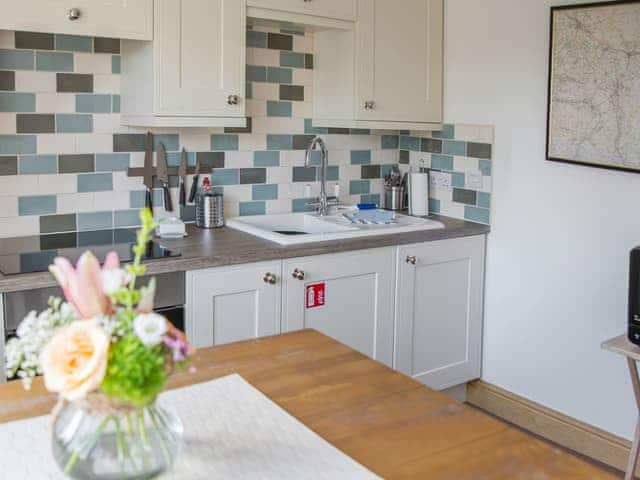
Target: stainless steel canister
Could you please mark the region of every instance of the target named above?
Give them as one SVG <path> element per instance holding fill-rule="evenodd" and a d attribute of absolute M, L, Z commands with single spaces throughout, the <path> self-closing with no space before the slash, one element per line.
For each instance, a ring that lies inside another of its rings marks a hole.
<path fill-rule="evenodd" d="M 393 187 L 385 186 L 384 198 L 385 198 L 384 208 L 388 210 L 392 210 L 396 211 L 404 209 L 404 187 Z"/>
<path fill-rule="evenodd" d="M 223 195 L 219 193 L 215 193 L 211 191 L 202 191 L 197 194 L 195 201 L 196 207 L 196 226 L 200 228 L 219 228 L 224 226 L 224 216 Z"/>

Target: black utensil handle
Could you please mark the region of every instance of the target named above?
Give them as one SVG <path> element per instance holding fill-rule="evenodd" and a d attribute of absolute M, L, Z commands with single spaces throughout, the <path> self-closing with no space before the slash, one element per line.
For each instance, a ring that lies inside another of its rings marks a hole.
<path fill-rule="evenodd" d="M 188 199 L 189 203 L 193 203 L 195 200 L 196 195 L 198 187 L 199 179 L 199 175 L 195 175 L 193 178 L 193 182 L 191 186 L 189 197 Z"/>
<path fill-rule="evenodd" d="M 165 210 L 169 212 L 173 212 L 173 207 L 171 197 L 170 190 L 167 184 L 163 185 L 164 198 Z"/>
<path fill-rule="evenodd" d="M 146 191 L 145 207 L 150 209 L 153 210 L 153 194 L 151 189 L 147 188 Z"/>
<path fill-rule="evenodd" d="M 180 180 L 179 191 L 179 203 L 182 207 L 186 205 L 186 191 L 184 181 Z"/>

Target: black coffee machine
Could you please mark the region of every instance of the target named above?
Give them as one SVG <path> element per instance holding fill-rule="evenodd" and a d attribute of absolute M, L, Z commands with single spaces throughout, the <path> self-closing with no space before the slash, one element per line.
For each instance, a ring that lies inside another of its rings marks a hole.
<path fill-rule="evenodd" d="M 628 340 L 637 345 L 640 345 L 640 247 L 636 247 L 630 252 L 629 285 L 628 310 Z"/>

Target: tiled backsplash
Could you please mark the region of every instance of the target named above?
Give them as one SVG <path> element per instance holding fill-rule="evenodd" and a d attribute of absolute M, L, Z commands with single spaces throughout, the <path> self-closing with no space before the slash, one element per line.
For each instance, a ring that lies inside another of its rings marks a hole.
<path fill-rule="evenodd" d="M 490 178 L 492 130 L 486 127 L 448 126 L 428 139 L 405 132 L 312 128 L 312 35 L 263 29 L 247 31 L 247 113 L 250 121 L 246 129 L 153 129 L 155 142 L 165 144 L 171 165 L 178 165 L 180 148 L 187 149 L 192 166 L 199 158 L 212 172 L 212 183 L 225 194 L 225 216 L 300 211 L 306 209 L 305 186 L 310 183 L 312 196 L 318 195 L 317 167 L 304 168 L 304 151 L 314 134 L 324 135 L 329 149 L 329 194 L 339 184 L 341 201 L 353 204 L 361 201 L 381 203 L 382 178 L 393 165 L 410 163 L 451 171 L 454 189 L 435 189 L 432 208 L 448 215 L 488 222 Z M 33 33 L 0 31 L 0 237 L 77 230 L 88 230 L 137 225 L 137 210 L 144 202 L 142 179 L 126 177 L 128 166 L 143 166 L 145 129 L 120 126 L 120 41 L 112 39 Z M 465 176 L 473 169 L 483 171 L 482 187 L 465 185 Z M 184 220 L 193 219 L 193 205 L 182 210 Z M 161 190 L 154 191 L 156 205 L 162 205 Z"/>

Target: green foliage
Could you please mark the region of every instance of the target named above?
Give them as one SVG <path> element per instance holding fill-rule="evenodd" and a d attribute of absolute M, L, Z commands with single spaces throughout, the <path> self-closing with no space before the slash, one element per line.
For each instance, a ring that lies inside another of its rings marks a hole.
<path fill-rule="evenodd" d="M 141 262 L 141 259 L 145 252 L 148 243 L 151 239 L 153 231 L 156 227 L 156 225 L 153 220 L 153 215 L 150 209 L 145 208 L 140 210 L 139 217 L 141 221 L 141 227 L 137 234 L 137 241 L 133 248 L 134 256 L 135 254 L 134 262 L 125 267 L 128 272 L 131 276 L 131 280 L 129 284 L 129 289 L 133 291 L 135 287 L 135 281 L 138 276 L 144 275 L 146 268 Z"/>
<path fill-rule="evenodd" d="M 120 401 L 127 402 L 136 407 L 148 404 L 162 391 L 167 379 L 167 373 L 165 369 L 165 358 L 162 344 L 151 348 L 144 345 L 133 333 L 129 332 L 110 347 L 109 354 L 107 372 L 101 388 L 106 395 Z"/>

